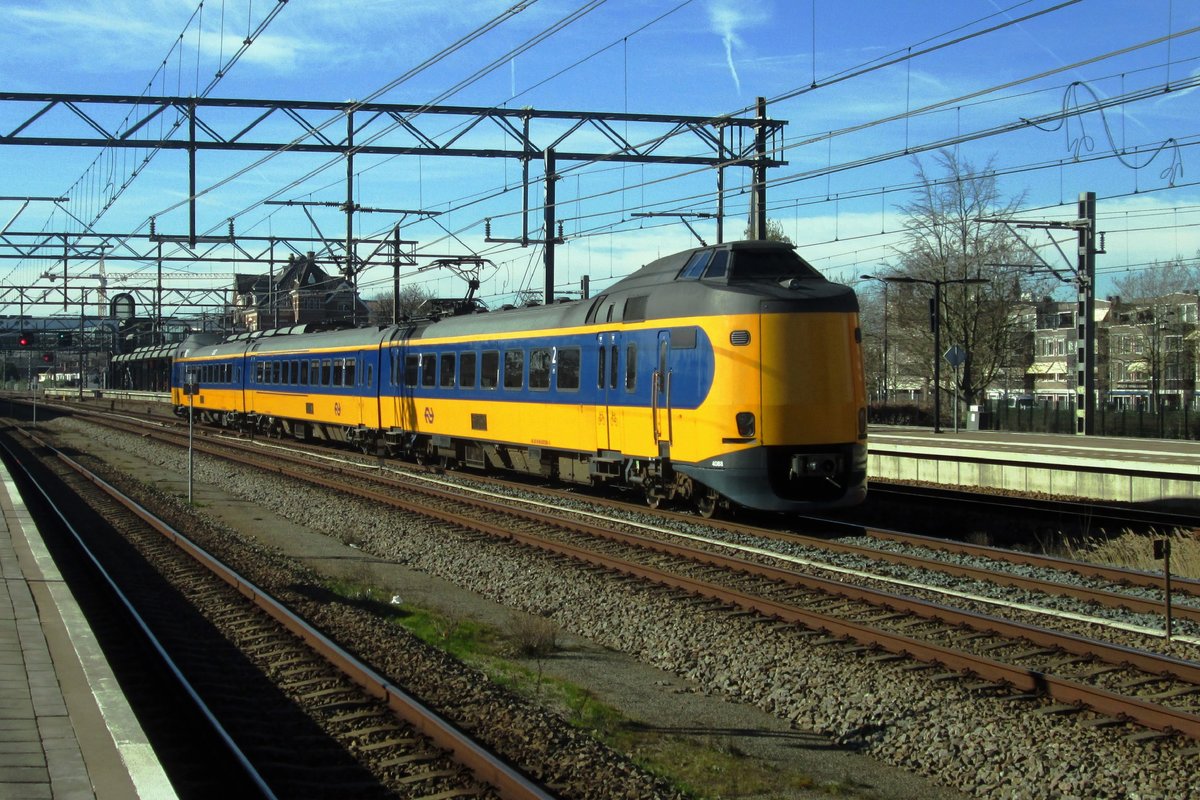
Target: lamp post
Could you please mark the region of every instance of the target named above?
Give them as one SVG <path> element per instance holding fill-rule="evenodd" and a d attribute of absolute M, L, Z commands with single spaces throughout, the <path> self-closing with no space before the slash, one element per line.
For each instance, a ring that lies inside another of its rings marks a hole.
<path fill-rule="evenodd" d="M 934 335 L 933 378 L 934 388 L 934 434 L 942 433 L 940 425 L 941 403 L 940 387 L 941 337 L 940 333 L 941 313 L 941 286 L 951 284 L 982 284 L 991 282 L 986 278 L 924 279 L 907 276 L 885 276 L 877 279 L 890 283 L 925 284 L 933 287 L 933 296 L 930 309 L 931 328 Z"/>

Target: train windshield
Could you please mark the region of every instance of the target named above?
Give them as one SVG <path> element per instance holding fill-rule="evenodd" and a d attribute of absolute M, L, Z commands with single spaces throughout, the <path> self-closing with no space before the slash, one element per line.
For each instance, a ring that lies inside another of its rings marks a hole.
<path fill-rule="evenodd" d="M 808 278 L 822 279 L 821 274 L 793 251 L 781 251 L 749 252 L 744 251 L 735 253 L 729 272 L 729 281 L 762 280 L 778 280 L 788 278 Z"/>

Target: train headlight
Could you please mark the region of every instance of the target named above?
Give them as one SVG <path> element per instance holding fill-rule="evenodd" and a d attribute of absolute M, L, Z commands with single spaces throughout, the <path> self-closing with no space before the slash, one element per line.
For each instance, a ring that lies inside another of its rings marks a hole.
<path fill-rule="evenodd" d="M 739 435 L 744 438 L 749 438 L 755 436 L 756 428 L 756 422 L 755 415 L 750 412 L 739 412 L 736 416 L 736 422 Z"/>

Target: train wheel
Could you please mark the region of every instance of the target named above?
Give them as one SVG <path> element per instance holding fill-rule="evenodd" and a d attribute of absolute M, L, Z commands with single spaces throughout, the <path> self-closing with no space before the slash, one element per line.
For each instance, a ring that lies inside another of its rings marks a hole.
<path fill-rule="evenodd" d="M 663 499 L 661 495 L 650 493 L 645 494 L 646 505 L 651 509 L 658 509 L 660 506 Z"/>
<path fill-rule="evenodd" d="M 706 519 L 711 519 L 715 514 L 719 505 L 720 495 L 715 491 L 711 489 L 705 488 L 696 497 L 696 504 L 697 510 L 702 517 Z"/>

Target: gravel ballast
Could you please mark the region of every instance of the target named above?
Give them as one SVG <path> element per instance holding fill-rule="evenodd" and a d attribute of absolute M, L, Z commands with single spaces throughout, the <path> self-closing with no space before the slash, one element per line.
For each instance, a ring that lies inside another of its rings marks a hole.
<path fill-rule="evenodd" d="M 338 538 L 365 555 L 444 579 L 503 606 L 550 617 L 564 630 L 601 647 L 615 649 L 679 678 L 660 693 L 670 702 L 682 686 L 759 707 L 803 731 L 820 731 L 844 747 L 931 778 L 940 784 L 980 797 L 1025 798 L 1059 797 L 1172 798 L 1191 796 L 1198 777 L 1195 757 L 1179 753 L 1181 739 L 1128 742 L 1131 727 L 1090 727 L 1091 713 L 1029 713 L 1048 706 L 1041 700 L 1020 700 L 988 690 L 969 690 L 966 680 L 942 678 L 941 671 L 901 659 L 879 659 L 803 630 L 699 606 L 678 595 L 598 575 L 525 550 L 457 535 L 433 523 L 274 477 L 262 476 L 198 455 L 194 480 L 240 497 L 299 526 Z M 122 452 L 156 464 L 158 475 L 187 476 L 186 453 L 129 436 L 71 422 L 59 422 L 64 430 L 86 431 L 88 450 L 108 459 Z M 931 796 L 917 784 L 878 796 Z"/>

